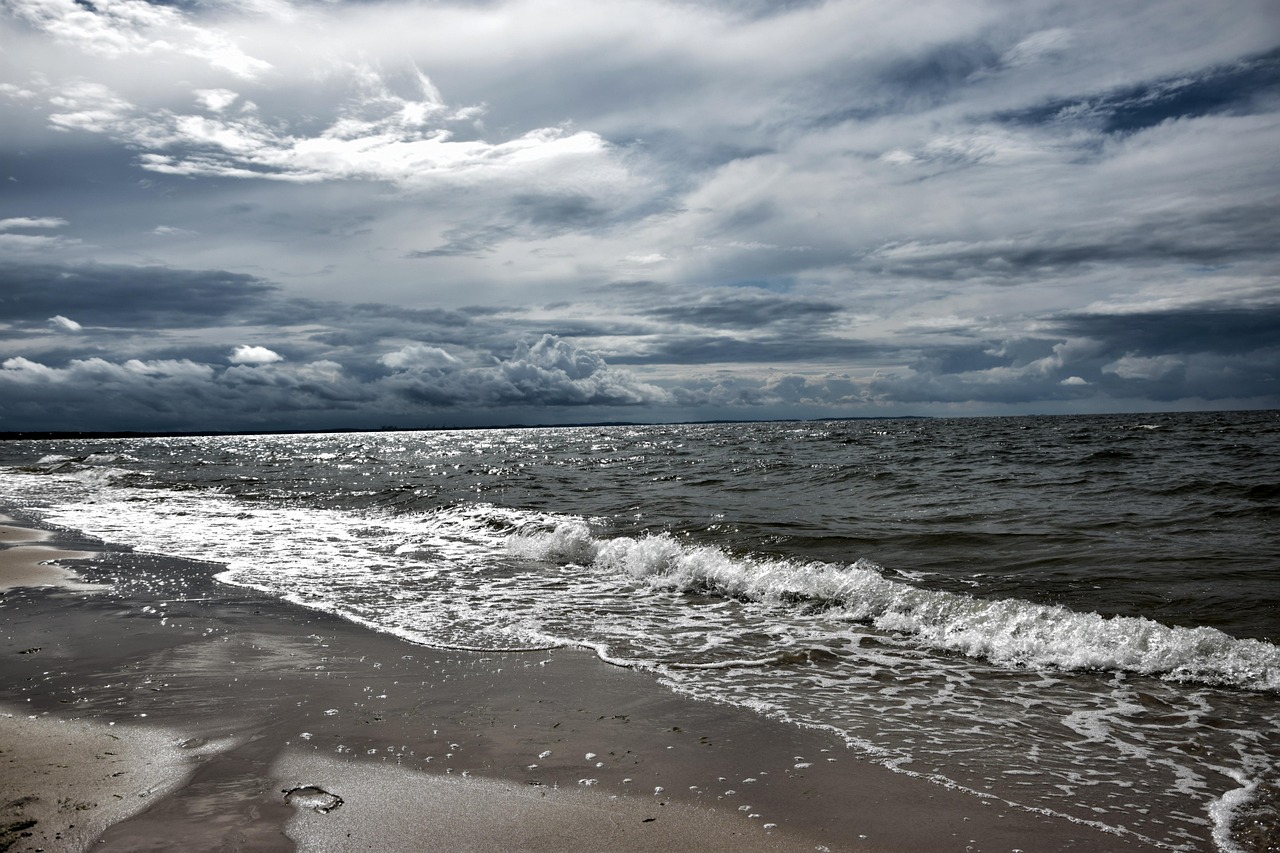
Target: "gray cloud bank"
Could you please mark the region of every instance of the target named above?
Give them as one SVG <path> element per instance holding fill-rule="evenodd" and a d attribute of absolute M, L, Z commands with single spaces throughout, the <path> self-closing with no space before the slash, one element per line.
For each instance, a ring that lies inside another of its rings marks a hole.
<path fill-rule="evenodd" d="M 1280 160 L 1280 14 L 1268 0 L 1008 4 L 991 0 L 903 4 L 570 0 L 555 17 L 531 0 L 484 3 L 180 3 L 7 0 L 0 8 L 0 314 L 0 430 L 303 428 L 1265 407 L 1280 406 Z"/>
<path fill-rule="evenodd" d="M 828 416 L 1021 410 L 1060 411 L 1246 406 L 1268 403 L 1280 361 L 1280 302 L 1237 305 L 1193 299 L 1158 311 L 1121 306 L 1028 318 L 1019 331 L 932 328 L 882 341 L 837 337 L 839 324 L 800 339 L 793 324 L 839 311 L 836 306 L 741 287 L 724 297 L 725 313 L 708 312 L 703 298 L 685 302 L 668 292 L 659 304 L 639 303 L 627 323 L 576 318 L 572 323 L 489 309 L 405 312 L 389 305 L 329 303 L 291 299 L 266 282 L 223 273 L 105 267 L 61 268 L 42 266 L 0 268 L 10 316 L 8 343 L 29 353 L 0 360 L 0 418 L 16 429 L 236 429 L 441 426 L 629 420 Z M 541 331 L 562 324 L 577 337 L 599 342 L 605 353 Z M 163 298 L 145 299 L 151 278 L 164 283 Z M 841 369 L 848 364 L 885 364 L 868 372 Z"/>

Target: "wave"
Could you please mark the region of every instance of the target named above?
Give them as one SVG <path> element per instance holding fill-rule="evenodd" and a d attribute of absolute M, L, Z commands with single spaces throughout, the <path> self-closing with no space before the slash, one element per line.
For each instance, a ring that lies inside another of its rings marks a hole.
<path fill-rule="evenodd" d="M 89 485 L 113 485 L 134 477 L 136 473 L 112 464 L 137 462 L 134 458 L 123 454 L 109 453 L 94 453 L 86 456 L 70 456 L 58 454 L 45 455 L 30 465 L 13 469 L 20 472 L 34 474 L 68 476 Z"/>
<path fill-rule="evenodd" d="M 984 599 L 959 593 L 924 589 L 884 577 L 880 567 L 863 559 L 849 565 L 740 557 L 713 546 L 688 544 L 667 533 L 609 539 L 596 538 L 584 521 L 559 522 L 553 530 L 519 531 L 508 538 L 508 551 L 517 556 L 550 562 L 589 564 L 600 570 L 623 574 L 652 587 L 683 592 L 717 595 L 787 605 L 819 606 L 836 615 L 886 631 L 906 635 L 926 648 L 957 653 L 1009 667 L 1071 671 L 1117 671 L 1167 679 L 1264 691 L 1280 691 L 1280 647 L 1260 640 L 1235 638 L 1214 628 L 1168 626 L 1142 617 L 1108 616 L 1014 599 Z"/>

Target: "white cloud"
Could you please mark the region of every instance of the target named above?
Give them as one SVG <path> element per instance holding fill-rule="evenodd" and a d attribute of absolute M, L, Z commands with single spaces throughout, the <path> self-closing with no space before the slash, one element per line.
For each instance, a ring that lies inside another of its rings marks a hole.
<path fill-rule="evenodd" d="M 1064 54 L 1074 42 L 1076 37 L 1072 30 L 1065 28 L 1052 28 L 1033 33 L 1008 50 L 1001 58 L 1002 65 L 1015 68 L 1044 61 Z"/>
<path fill-rule="evenodd" d="M 102 83 L 78 80 L 63 84 L 50 98 L 50 124 L 57 129 L 104 134 L 142 152 L 136 161 L 148 171 L 181 176 L 253 178 L 302 183 L 343 180 L 384 181 L 407 189 L 431 187 L 445 180 L 470 184 L 487 179 L 537 185 L 544 191 L 567 185 L 577 191 L 620 193 L 644 184 L 599 134 L 566 125 L 536 128 L 501 141 L 456 137 L 451 124 L 474 121 L 484 109 L 476 106 L 451 109 L 427 76 L 414 69 L 416 97 L 393 94 L 380 74 L 366 67 L 344 67 L 347 83 L 359 89 L 337 105 L 336 113 L 319 126 L 313 114 L 294 121 L 282 116 L 262 118 L 248 101 L 237 113 L 229 110 L 238 94 L 226 89 L 197 90 L 197 100 L 210 114 L 199 115 L 137 105 Z"/>
<path fill-rule="evenodd" d="M 404 349 L 394 355 L 393 361 L 406 366 L 379 382 L 380 387 L 411 401 L 447 406 L 487 407 L 529 405 L 538 406 L 601 405 L 610 406 L 665 403 L 670 399 L 666 391 L 641 381 L 630 372 L 610 367 L 599 354 L 573 345 L 552 335 L 544 335 L 532 344 L 518 344 L 510 357 L 494 365 L 471 367 L 440 363 L 436 370 L 423 370 L 422 361 L 443 361 L 433 347 L 421 347 L 406 357 Z M 394 367 L 384 356 L 383 363 Z"/>
<path fill-rule="evenodd" d="M 130 127 L 129 118 L 135 108 L 133 104 L 121 98 L 103 84 L 78 80 L 64 85 L 48 102 L 58 111 L 50 114 L 49 119 L 51 125 L 60 130 L 77 130 L 94 133 L 126 135 Z"/>
<path fill-rule="evenodd" d="M 656 253 L 638 254 L 629 254 L 623 258 L 623 262 L 645 265 L 655 264 L 670 260 L 665 254 L 654 252 Z"/>
<path fill-rule="evenodd" d="M 458 180 L 539 176 L 556 180 L 555 171 L 591 170 L 591 161 L 607 169 L 608 146 L 598 135 L 585 131 L 572 132 L 562 128 L 541 128 L 500 144 L 478 140 L 454 141 L 449 131 L 358 134 L 359 129 L 341 121 L 315 137 L 283 134 L 255 119 L 224 120 L 190 116 L 173 116 L 158 124 L 141 123 L 129 128 L 134 141 L 156 140 L 162 144 L 138 158 L 145 169 L 172 175 L 274 179 L 296 182 L 336 180 L 366 180 L 385 181 L 408 188 L 427 186 L 443 179 Z M 186 153 L 168 154 L 160 150 L 186 147 Z"/>
<path fill-rule="evenodd" d="M 1137 379 L 1152 380 L 1159 379 L 1184 365 L 1183 360 L 1177 356 L 1167 355 L 1148 357 L 1128 355 L 1102 367 L 1103 372 L 1111 373 L 1123 379 Z"/>
<path fill-rule="evenodd" d="M 23 357 L 11 357 L 0 364 L 0 379 L 21 384 L 27 384 L 56 381 L 65 375 L 65 371 L 59 371 Z"/>
<path fill-rule="evenodd" d="M 51 325 L 66 331 L 74 332 L 78 332 L 82 330 L 81 324 L 62 315 L 56 315 L 48 320 Z"/>
<path fill-rule="evenodd" d="M 67 220 L 55 217 L 17 217 L 0 220 L 0 231 L 8 231 L 16 229 L 52 229 L 64 227 L 69 224 Z"/>
<path fill-rule="evenodd" d="M 394 370 L 410 371 L 452 367 L 460 364 L 459 360 L 441 348 L 422 344 L 410 344 L 394 352 L 385 354 L 378 359 L 380 363 Z"/>
<path fill-rule="evenodd" d="M 154 4 L 140 0 L 102 0 L 92 5 L 82 5 L 71 0 L 10 0 L 7 4 L 11 13 L 28 24 L 45 32 L 58 41 L 92 55 L 110 58 L 145 55 L 180 54 L 203 60 L 213 67 L 243 78 L 253 78 L 269 70 L 270 63 L 248 56 L 223 31 L 193 23 L 180 8 Z"/>
<path fill-rule="evenodd" d="M 237 345 L 228 359 L 234 365 L 264 365 L 282 361 L 283 357 L 268 348 L 254 345 Z"/>
<path fill-rule="evenodd" d="M 79 240 L 62 236 L 55 236 L 34 234 L 6 233 L 0 231 L 0 255 L 29 256 L 47 256 L 51 253 L 68 249 L 78 244 Z"/>
<path fill-rule="evenodd" d="M 213 377 L 214 369 L 208 365 L 198 363 L 185 359 L 142 360 L 130 359 L 124 363 L 123 368 L 133 374 L 146 377 L 167 379 L 182 378 L 200 380 L 207 380 Z"/>
<path fill-rule="evenodd" d="M 0 83 L 0 94 L 13 99 L 22 100 L 30 99 L 38 97 L 38 93 L 30 89 L 24 88 L 11 83 Z"/>
<path fill-rule="evenodd" d="M 6 359 L 0 366 L 0 380 L 22 384 L 50 384 L 82 386 L 86 389 L 100 387 L 104 384 L 118 384 L 136 386 L 149 380 L 163 379 L 208 380 L 214 376 L 212 367 L 187 360 L 161 360 L 147 361 L 132 359 L 121 364 L 97 357 L 71 360 L 65 368 L 55 368 L 21 357 Z M 86 391 L 89 396 L 94 396 L 92 392 Z"/>
<path fill-rule="evenodd" d="M 239 96 L 236 92 L 226 89 L 202 89 L 195 92 L 197 102 L 212 112 L 222 112 L 237 100 Z"/>
<path fill-rule="evenodd" d="M 919 158 L 912 154 L 901 149 L 894 149 L 881 155 L 879 159 L 887 164 L 899 166 L 904 165 L 908 165 L 917 162 Z"/>

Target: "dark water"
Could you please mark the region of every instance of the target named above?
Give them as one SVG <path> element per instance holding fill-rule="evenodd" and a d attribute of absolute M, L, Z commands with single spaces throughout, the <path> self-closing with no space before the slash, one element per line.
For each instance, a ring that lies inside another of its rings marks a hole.
<path fill-rule="evenodd" d="M 225 563 L 224 577 L 433 646 L 518 649 L 570 644 L 594 648 L 605 660 L 656 670 L 669 687 L 837 732 L 866 759 L 1028 808 L 1044 809 L 1172 849 L 1262 850 L 1280 847 L 1276 784 L 1280 767 L 1280 412 L 912 420 L 43 442 L 0 445 L 0 503 L 135 548 Z"/>

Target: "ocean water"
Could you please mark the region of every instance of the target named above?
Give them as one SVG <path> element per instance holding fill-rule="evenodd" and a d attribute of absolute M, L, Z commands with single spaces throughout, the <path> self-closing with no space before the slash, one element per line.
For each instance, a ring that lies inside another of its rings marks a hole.
<path fill-rule="evenodd" d="M 1280 412 L 889 420 L 0 442 L 0 505 L 110 542 L 220 564 L 221 578 L 435 647 L 477 649 L 592 648 L 605 661 L 654 671 L 666 688 L 832 731 L 863 759 L 970 793 L 1092 824 L 1165 850 L 1280 850 Z"/>

